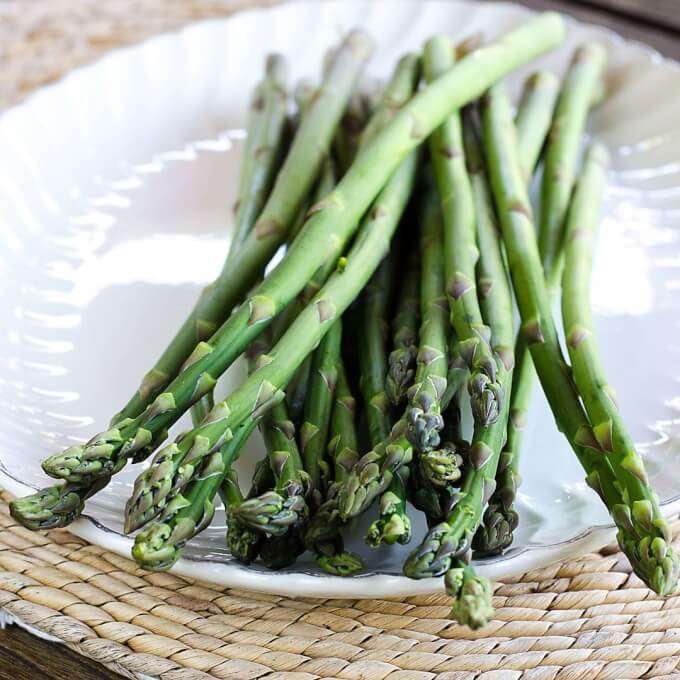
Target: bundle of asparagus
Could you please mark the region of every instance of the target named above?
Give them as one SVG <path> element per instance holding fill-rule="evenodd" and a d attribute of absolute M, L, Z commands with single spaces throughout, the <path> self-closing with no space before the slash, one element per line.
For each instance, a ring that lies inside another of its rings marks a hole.
<path fill-rule="evenodd" d="M 320 85 L 299 84 L 291 141 L 286 58 L 272 54 L 252 98 L 230 249 L 218 278 L 203 293 L 179 331 L 125 407 L 112 418 L 109 429 L 44 460 L 44 472 L 61 482 L 11 504 L 12 515 L 31 530 L 66 526 L 128 461 L 138 463 L 155 454 L 138 476 L 125 510 L 125 530 L 136 534 L 132 555 L 145 569 L 166 570 L 181 556 L 184 544 L 209 525 L 220 498 L 228 515 L 227 543 L 234 557 L 245 563 L 259 559 L 272 570 L 287 567 L 307 550 L 328 573 L 346 577 L 363 569 L 361 559 L 344 548 L 343 536 L 359 513 L 376 512 L 365 539 L 373 547 L 411 541 L 411 508 L 424 513 L 430 529 L 403 565 L 409 578 L 441 576 L 453 600 L 452 617 L 474 628 L 484 625 L 492 614 L 492 585 L 475 571 L 471 557 L 498 554 L 509 546 L 520 518 L 514 504 L 519 478 L 520 437 L 536 372 L 556 420 L 618 528 L 618 540 L 638 576 L 660 595 L 675 590 L 679 568 L 669 531 L 600 364 L 587 300 L 594 234 L 606 181 L 606 149 L 591 146 L 575 181 L 588 112 L 602 97 L 606 52 L 595 44 L 578 48 L 561 87 L 555 74 L 540 71 L 528 78 L 514 119 L 501 79 L 563 40 L 561 17 L 548 12 L 485 46 L 470 40 L 455 48 L 446 36 L 431 37 L 421 55 L 404 55 L 385 86 L 366 88 L 359 78 L 372 49 L 370 37 L 356 29 L 325 57 Z M 259 427 L 267 449 L 244 495 L 233 467 L 250 435 Z M 250 362 L 250 375 L 236 390 L 214 403 L 217 378 L 243 353 Z M 563 270 L 562 305 L 570 367 L 562 353 L 550 306 Z M 528 188 L 543 155 L 540 227 L 536 236 Z M 159 449 L 171 426 L 190 409 L 194 427 Z M 286 254 L 270 272 L 266 266 L 283 243 Z M 519 330 L 514 329 L 512 290 L 522 319 Z M 461 424 L 468 408 L 475 427 L 467 434 Z"/>

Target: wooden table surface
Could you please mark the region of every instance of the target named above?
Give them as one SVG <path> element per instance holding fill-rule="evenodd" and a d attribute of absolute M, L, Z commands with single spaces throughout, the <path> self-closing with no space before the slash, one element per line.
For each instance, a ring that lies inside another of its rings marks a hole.
<path fill-rule="evenodd" d="M 518 0 L 520 4 L 536 9 L 550 9 L 563 12 L 583 21 L 606 26 L 616 31 L 625 37 L 650 44 L 666 56 L 680 60 L 680 0 Z M 14 625 L 0 632 L 0 680 L 33 680 L 40 678 L 55 680 L 107 680 L 120 677 L 95 663 L 62 646 L 36 638 Z"/>

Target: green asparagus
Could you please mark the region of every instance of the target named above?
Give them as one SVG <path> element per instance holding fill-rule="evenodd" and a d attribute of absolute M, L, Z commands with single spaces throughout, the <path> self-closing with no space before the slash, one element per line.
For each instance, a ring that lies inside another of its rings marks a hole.
<path fill-rule="evenodd" d="M 603 74 L 607 56 L 605 48 L 598 44 L 590 43 L 577 49 L 561 90 L 547 145 L 541 195 L 541 214 L 538 243 L 540 256 L 548 277 L 548 284 L 551 289 L 559 279 L 560 267 L 559 262 L 568 208 L 574 183 L 582 136 L 587 117 Z"/>
<path fill-rule="evenodd" d="M 405 414 L 408 424 L 408 436 L 412 444 L 422 451 L 430 450 L 440 444 L 440 432 L 444 424 L 442 414 L 441 400 L 447 388 L 449 328 L 445 288 L 445 268 L 443 246 L 442 216 L 435 191 L 428 190 L 423 202 L 420 224 L 421 281 L 420 296 L 421 321 L 416 371 L 413 385 L 407 391 L 408 406 Z"/>
<path fill-rule="evenodd" d="M 411 523 L 406 511 L 406 481 L 408 477 L 408 468 L 403 468 L 394 475 L 386 492 L 381 495 L 379 502 L 379 517 L 369 526 L 366 537 L 366 542 L 371 546 L 376 548 L 383 544 L 391 545 L 395 543 L 406 544 L 411 541 Z"/>
<path fill-rule="evenodd" d="M 565 264 L 562 282 L 562 312 L 568 351 L 572 362 L 574 380 L 580 393 L 597 442 L 609 461 L 618 484 L 624 490 L 625 504 L 611 508 L 617 524 L 625 526 L 618 534 L 619 547 L 628 555 L 634 555 L 631 561 L 638 576 L 661 595 L 668 595 L 675 590 L 680 564 L 671 545 L 670 527 L 661 514 L 657 497 L 650 487 L 642 459 L 636 451 L 634 443 L 626 429 L 616 403 L 615 391 L 607 382 L 594 335 L 590 305 L 589 286 L 591 278 L 594 238 L 605 186 L 609 161 L 606 149 L 598 144 L 589 149 L 572 200 L 567 221 L 565 240 Z"/>
<path fill-rule="evenodd" d="M 550 306 L 550 298 L 535 237 L 531 209 L 517 156 L 514 129 L 509 106 L 503 90 L 497 86 L 491 90 L 484 111 L 484 123 L 487 155 L 494 195 L 501 220 L 511 274 L 522 321 L 522 329 L 528 343 L 533 362 L 559 428 L 566 436 L 586 472 L 586 482 L 600 495 L 618 528 L 619 543 L 639 576 L 658 593 L 669 593 L 675 588 L 678 574 L 677 559 L 671 546 L 669 525 L 647 516 L 648 504 L 636 505 L 635 486 L 643 483 L 620 465 L 617 459 L 602 449 L 581 404 L 579 395 L 569 373 L 560 346 Z M 629 486 L 621 480 L 627 478 L 637 479 Z"/>
<path fill-rule="evenodd" d="M 519 333 L 515 345 L 516 368 L 513 377 L 507 439 L 499 464 L 498 487 L 485 513 L 484 523 L 476 537 L 474 547 L 481 554 L 497 554 L 510 545 L 519 520 L 514 504 L 518 487 L 521 481 L 519 473 L 519 457 L 522 433 L 527 423 L 527 413 L 535 380 L 535 371 L 524 335 Z M 557 165 L 562 154 L 567 157 L 567 167 L 575 162 L 575 157 L 587 117 L 580 107 L 595 105 L 593 99 L 588 100 L 588 90 L 594 93 L 600 89 L 593 81 L 594 74 L 590 71 L 599 69 L 595 63 L 587 68 L 572 66 L 565 83 L 548 144 L 549 154 L 553 155 L 552 165 Z M 542 144 L 550 122 L 557 94 L 555 81 L 548 73 L 540 72 L 529 79 L 516 119 L 518 156 L 523 175 L 528 184 L 535 167 Z M 561 241 L 554 256 L 548 249 L 540 254 L 552 297 L 561 269 Z M 561 193 L 552 186 L 550 195 L 556 203 L 556 210 L 560 210 Z M 569 186 L 567 197 L 570 193 L 574 175 L 571 180 L 565 178 Z M 544 189 L 548 186 L 544 174 Z M 598 47 L 595 56 L 600 57 Z"/>
<path fill-rule="evenodd" d="M 46 460 L 42 466 L 49 475 L 75 482 L 87 481 L 109 473 L 121 465 L 121 458 L 143 459 L 166 437 L 165 432 L 193 402 L 212 389 L 218 377 L 304 286 L 323 262 L 334 257 L 355 226 L 343 220 L 343 229 L 330 230 L 318 221 L 328 212 L 319 205 L 315 210 L 317 219 L 301 233 L 282 262 L 245 300 L 208 342 L 199 343 L 186 361 L 183 370 L 137 418 L 123 420 L 108 431 L 98 434 L 85 445 L 73 447 Z M 334 65 L 297 134 L 267 204 L 253 229 L 242 246 L 241 253 L 245 258 L 251 243 L 256 243 L 258 253 L 272 254 L 272 247 L 281 243 L 319 169 L 336 123 L 371 48 L 370 40 L 364 33 L 352 32 L 336 55 Z"/>
<path fill-rule="evenodd" d="M 167 570 L 177 561 L 186 542 L 209 526 L 215 511 L 214 499 L 222 483 L 224 476 L 240 453 L 241 449 L 256 426 L 256 421 L 252 421 L 237 430 L 233 438 L 221 448 L 219 461 L 215 460 L 210 468 L 202 470 L 199 477 L 187 489 L 185 494 L 175 495 L 165 507 L 159 519 L 136 535 L 132 553 L 139 565 L 149 570 L 160 571 Z"/>
<path fill-rule="evenodd" d="M 475 238 L 475 215 L 473 194 L 466 166 L 460 113 L 455 112 L 430 136 L 430 151 L 441 202 L 444 224 L 444 262 L 451 321 L 456 333 L 458 350 L 470 369 L 468 387 L 474 419 L 482 425 L 489 425 L 498 419 L 504 397 L 497 376 L 497 362 L 491 350 L 488 327 L 484 324 L 478 302 L 475 275 L 475 267 L 479 254 Z M 434 81 L 451 67 L 454 55 L 450 40 L 445 36 L 437 36 L 426 42 L 424 56 L 425 75 L 429 83 Z"/>
<path fill-rule="evenodd" d="M 342 323 L 339 319 L 325 335 L 313 355 L 303 423 L 300 429 L 300 446 L 305 470 L 310 477 L 313 489 L 323 491 L 320 487 L 320 463 L 324 458 L 328 436 L 328 431 L 335 388 L 342 335 Z"/>
<path fill-rule="evenodd" d="M 255 241 L 247 253 L 235 254 L 240 251 L 244 240 L 251 231 L 270 194 L 283 147 L 287 110 L 288 64 L 284 57 L 271 54 L 267 60 L 265 77 L 252 101 L 248 132 L 240 176 L 238 198 L 235 206 L 234 229 L 230 246 L 224 265 L 216 280 L 205 289 L 180 329 L 154 366 L 145 376 L 138 391 L 112 420 L 112 426 L 143 414 L 145 409 L 181 370 L 183 364 L 197 343 L 208 339 L 222 323 L 262 270 L 253 259 Z"/>
<path fill-rule="evenodd" d="M 476 630 L 487 625 L 494 613 L 492 602 L 493 589 L 490 582 L 485 578 L 478 576 L 472 566 L 460 563 L 448 570 L 445 576 L 445 586 L 447 594 L 453 598 L 452 610 L 451 615 L 459 624 L 468 626 L 472 630 Z"/>
<path fill-rule="evenodd" d="M 387 316 L 389 312 L 391 291 L 395 272 L 393 258 L 388 255 L 364 289 L 361 298 L 361 317 L 359 342 L 362 349 L 359 354 L 360 386 L 368 428 L 369 441 L 373 446 L 387 437 L 391 429 L 390 404 L 385 390 L 387 366 L 386 337 Z"/>
<path fill-rule="evenodd" d="M 398 406 L 402 404 L 406 396 L 406 392 L 414 381 L 418 346 L 418 325 L 420 314 L 419 294 L 420 268 L 419 254 L 417 249 L 413 249 L 408 258 L 406 271 L 399 294 L 398 305 L 398 310 L 392 322 L 392 343 L 394 348 L 390 353 L 388 359 L 388 373 L 386 379 L 386 393 L 393 405 Z"/>
<path fill-rule="evenodd" d="M 465 471 L 459 496 L 445 521 L 432 527 L 421 544 L 409 557 L 404 566 L 404 573 L 413 578 L 436 576 L 461 568 L 461 560 L 468 561 L 472 540 L 481 520 L 484 509 L 495 488 L 495 475 L 506 430 L 509 401 L 504 399 L 498 418 L 492 423 L 485 425 L 476 422 L 468 457 L 470 464 Z M 477 230 L 480 241 L 481 256 L 478 266 L 485 302 L 483 308 L 484 318 L 490 327 L 493 350 L 502 359 L 498 365 L 497 379 L 502 388 L 510 384 L 512 377 L 512 344 L 514 339 L 511 295 L 498 233 L 491 219 L 477 219 Z M 469 151 L 474 140 L 468 135 L 466 139 Z"/>
<path fill-rule="evenodd" d="M 287 384 L 297 367 L 345 310 L 370 277 L 382 258 L 411 193 L 417 164 L 415 154 L 407 157 L 380 195 L 363 223 L 359 235 L 350 252 L 344 269 L 336 271 L 313 299 L 302 311 L 268 354 L 259 357 L 257 370 L 224 400 L 216 405 L 200 426 L 186 433 L 159 452 L 158 457 L 172 472 L 166 476 L 175 481 L 172 486 L 179 495 L 191 477 L 185 477 L 182 484 L 177 483 L 185 457 L 195 461 L 194 450 L 208 451 L 228 440 L 230 433 L 245 421 L 252 422 L 284 398 L 280 387 Z M 238 518 L 250 526 L 260 526 L 269 533 L 281 533 L 300 518 L 306 492 L 296 480 L 290 480 L 283 494 L 273 490 L 238 506 Z M 157 531 L 153 533 L 147 531 L 137 552 L 141 555 L 167 554 L 170 548 L 162 542 L 168 538 L 167 531 Z"/>
<path fill-rule="evenodd" d="M 284 260 L 266 280 L 264 289 L 260 288 L 240 306 L 210 345 L 199 344 L 190 367 L 184 371 L 180 382 L 186 399 L 177 399 L 174 389 L 158 395 L 146 412 L 130 425 L 97 435 L 84 446 L 72 447 L 63 454 L 48 459 L 44 467 L 55 476 L 80 479 L 101 476 L 120 466 L 120 456 L 142 458 L 157 444 L 166 426 L 176 418 L 177 404 L 198 396 L 212 387 L 214 379 L 207 369 L 219 361 L 220 368 L 235 352 L 236 346 L 243 346 L 263 328 L 276 313 L 278 307 L 273 292 L 288 293 L 284 299 L 292 298 L 318 267 L 319 260 L 326 260 L 353 233 L 357 220 L 402 159 L 440 123 L 450 111 L 479 95 L 488 85 L 523 63 L 558 44 L 564 36 L 564 24 L 558 14 L 545 13 L 506 35 L 502 39 L 481 48 L 461 61 L 446 74 L 421 91 L 366 145 L 336 189 L 314 209 L 300 237 Z M 367 52 L 365 39 L 359 40 L 356 33 L 350 41 L 353 73 Z M 268 230 L 262 216 L 251 235 L 268 243 L 279 236 L 279 230 L 265 239 Z M 316 123 L 323 97 L 319 97 L 301 129 Z M 271 197 L 278 196 L 277 188 L 293 151 L 291 151 Z M 240 342 L 235 345 L 226 340 L 237 332 Z M 201 359 L 196 358 L 203 352 L 209 352 Z"/>
<path fill-rule="evenodd" d="M 546 71 L 538 71 L 526 80 L 516 119 L 518 146 L 518 151 L 522 172 L 528 186 L 529 185 L 542 150 L 553 118 L 553 114 L 559 91 L 559 81 L 553 73 Z"/>
<path fill-rule="evenodd" d="M 343 483 L 348 471 L 352 468 L 358 458 L 357 439 L 354 422 L 356 406 L 341 357 L 338 367 L 338 376 L 330 430 L 331 436 L 328 447 L 329 456 L 334 466 L 334 486 L 329 489 L 327 499 L 311 520 L 305 538 L 306 545 L 314 554 L 318 565 L 326 572 L 341 576 L 348 576 L 362 569 L 363 565 L 360 558 L 344 549 L 344 544 L 340 531 L 341 522 L 337 510 L 337 485 Z"/>

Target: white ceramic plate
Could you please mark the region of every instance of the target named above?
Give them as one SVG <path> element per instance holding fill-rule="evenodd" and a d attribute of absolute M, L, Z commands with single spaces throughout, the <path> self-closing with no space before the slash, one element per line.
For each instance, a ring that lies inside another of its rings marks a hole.
<path fill-rule="evenodd" d="M 367 73 L 383 78 L 403 51 L 418 49 L 430 33 L 444 31 L 456 40 L 481 31 L 491 38 L 527 18 L 529 11 L 506 3 L 374 1 L 370 2 L 298 2 L 203 23 L 116 52 L 42 90 L 0 117 L 0 387 L 0 484 L 15 494 L 25 494 L 46 483 L 38 463 L 44 456 L 101 429 L 129 395 L 189 309 L 200 288 L 215 276 L 227 247 L 247 97 L 269 49 L 290 55 L 295 77 L 317 76 L 322 53 L 349 28 L 359 24 L 374 34 L 379 47 Z M 597 326 L 608 371 L 619 392 L 621 407 L 645 458 L 667 514 L 678 513 L 680 430 L 680 324 L 680 69 L 644 46 L 628 43 L 599 28 L 570 23 L 566 45 L 539 63 L 563 73 L 575 45 L 589 39 L 602 41 L 609 47 L 611 98 L 592 115 L 590 133 L 611 148 L 614 168 L 599 240 L 593 293 Z M 537 391 L 522 459 L 521 522 L 513 547 L 503 556 L 481 562 L 480 570 L 492 577 L 505 577 L 594 549 L 612 539 L 611 522 L 595 497 L 584 485 L 578 463 L 556 431 L 542 395 Z M 224 514 L 219 512 L 213 526 L 189 545 L 175 572 L 225 585 L 307 596 L 397 596 L 439 589 L 437 580 L 414 582 L 399 575 L 408 546 L 371 552 L 356 540 L 349 546 L 364 555 L 369 574 L 347 579 L 328 577 L 304 560 L 288 572 L 276 573 L 231 562 L 225 547 Z M 130 466 L 86 506 L 86 516 L 71 526 L 75 534 L 127 556 L 132 542 L 120 534 L 122 508 L 138 468 Z M 241 377 L 242 368 L 236 365 L 219 387 L 224 392 Z M 515 93 L 527 69 L 511 79 Z M 261 445 L 255 439 L 249 446 L 254 456 Z"/>

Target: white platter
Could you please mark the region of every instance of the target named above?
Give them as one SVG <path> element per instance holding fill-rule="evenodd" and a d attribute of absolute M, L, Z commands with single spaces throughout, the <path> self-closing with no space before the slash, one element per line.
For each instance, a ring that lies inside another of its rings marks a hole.
<path fill-rule="evenodd" d="M 510 4 L 463 2 L 404 2 L 396 0 L 317 2 L 309 0 L 197 24 L 114 53 L 44 89 L 0 117 L 0 484 L 18 496 L 46 484 L 39 463 L 45 455 L 98 431 L 125 401 L 190 307 L 200 288 L 217 273 L 228 242 L 246 103 L 267 51 L 278 50 L 290 56 L 295 77 L 316 76 L 324 50 L 357 24 L 374 34 L 379 47 L 367 73 L 383 78 L 401 53 L 418 49 L 429 34 L 444 31 L 456 40 L 481 31 L 490 38 L 526 19 L 530 11 Z M 680 511 L 680 385 L 680 69 L 646 47 L 624 41 L 602 29 L 570 22 L 566 45 L 538 62 L 562 74 L 575 45 L 594 38 L 609 46 L 611 97 L 591 116 L 590 135 L 611 148 L 613 169 L 597 251 L 593 298 L 606 367 L 619 392 L 621 408 L 639 444 L 668 516 Z M 479 570 L 494 578 L 512 575 L 597 548 L 613 538 L 610 522 L 596 497 L 583 485 L 581 468 L 555 429 L 541 393 L 536 392 L 522 461 L 521 522 L 513 547 L 503 556 L 481 562 Z M 369 574 L 347 579 L 329 577 L 304 560 L 283 574 L 231 562 L 224 544 L 224 514 L 219 512 L 213 526 L 191 543 L 174 569 L 177 573 L 230 586 L 307 596 L 397 596 L 437 590 L 438 580 L 410 581 L 399 574 L 408 546 L 372 552 L 357 540 L 349 546 L 364 555 Z M 138 468 L 126 468 L 107 489 L 88 503 L 85 516 L 71 526 L 75 534 L 127 556 L 132 542 L 120 533 L 123 505 Z M 237 365 L 219 385 L 222 393 L 240 377 L 241 368 Z M 528 69 L 510 79 L 515 92 Z M 253 440 L 249 450 L 255 455 L 261 443 Z"/>

